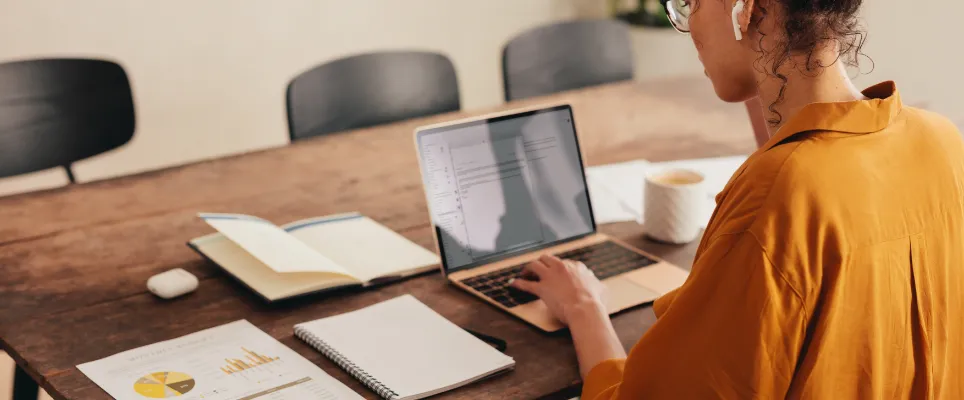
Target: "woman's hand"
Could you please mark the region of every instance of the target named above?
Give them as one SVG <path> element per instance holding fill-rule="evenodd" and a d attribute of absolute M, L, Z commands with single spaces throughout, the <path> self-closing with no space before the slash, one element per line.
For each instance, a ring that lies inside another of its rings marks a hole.
<path fill-rule="evenodd" d="M 532 293 L 540 297 L 554 316 L 569 327 L 576 350 L 581 372 L 584 378 L 593 367 L 606 360 L 626 357 L 626 353 L 615 332 L 608 315 L 605 304 L 606 288 L 584 264 L 546 255 L 527 265 L 522 275 L 539 280 L 516 279 L 510 283 L 515 288 Z"/>
<path fill-rule="evenodd" d="M 511 286 L 517 289 L 532 293 L 542 299 L 552 314 L 563 323 L 569 325 L 573 312 L 589 309 L 598 311 L 605 314 L 605 302 L 606 288 L 583 263 L 560 259 L 550 255 L 544 255 L 537 260 L 527 265 L 523 273 L 538 280 L 521 279 L 517 278 L 511 282 Z"/>

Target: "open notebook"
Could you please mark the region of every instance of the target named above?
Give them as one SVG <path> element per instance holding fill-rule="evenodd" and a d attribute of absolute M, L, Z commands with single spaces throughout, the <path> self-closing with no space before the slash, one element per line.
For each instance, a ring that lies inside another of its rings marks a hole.
<path fill-rule="evenodd" d="M 434 395 L 512 369 L 515 365 L 514 360 L 449 321 L 410 295 L 405 295 L 355 311 L 296 325 L 294 329 L 295 335 L 315 348 L 385 399 L 394 400 L 418 399 Z"/>
<path fill-rule="evenodd" d="M 351 286 L 366 286 L 408 276 L 433 269 L 440 262 L 436 255 L 365 216 L 355 213 L 309 219 L 295 222 L 279 227 L 266 220 L 248 215 L 203 213 L 198 215 L 219 232 L 190 240 L 189 246 L 240 280 L 269 302 L 329 289 Z"/>

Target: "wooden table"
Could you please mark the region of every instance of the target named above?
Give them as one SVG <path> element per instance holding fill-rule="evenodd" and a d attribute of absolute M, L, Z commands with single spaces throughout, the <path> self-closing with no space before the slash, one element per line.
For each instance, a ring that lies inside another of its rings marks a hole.
<path fill-rule="evenodd" d="M 444 115 L 323 137 L 284 147 L 128 177 L 0 199 L 0 345 L 56 399 L 105 399 L 109 396 L 74 367 L 78 364 L 240 319 L 250 321 L 367 397 L 375 395 L 292 335 L 293 324 L 329 316 L 409 293 L 461 326 L 502 337 L 508 341 L 508 354 L 518 362 L 515 372 L 444 394 L 443 398 L 530 398 L 567 396 L 578 390 L 579 373 L 568 335 L 546 335 L 447 284 L 437 272 L 369 291 L 339 293 L 269 306 L 185 246 L 186 240 L 212 232 L 195 214 L 200 211 L 250 213 L 279 223 L 338 212 L 360 211 L 428 248 L 434 248 L 412 141 L 415 126 L 542 102 L 568 102 L 573 105 L 586 160 L 590 165 L 644 158 L 656 161 L 692 157 L 746 154 L 754 149 L 751 129 L 742 106 L 720 103 L 703 77 L 645 83 L 621 83 L 512 103 L 494 109 Z M 186 268 L 202 280 L 196 293 L 171 301 L 160 301 L 144 289 L 148 276 L 176 267 Z M 687 268 L 691 263 L 696 246 L 663 246 L 643 240 L 635 223 L 605 225 L 602 230 Z M 638 307 L 613 318 L 616 329 L 628 349 L 654 321 L 650 311 Z"/>

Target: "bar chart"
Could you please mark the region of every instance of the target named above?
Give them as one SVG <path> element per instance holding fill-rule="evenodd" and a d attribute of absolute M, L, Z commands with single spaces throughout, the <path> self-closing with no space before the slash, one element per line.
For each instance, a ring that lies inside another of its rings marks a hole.
<path fill-rule="evenodd" d="M 279 360 L 280 358 L 261 355 L 242 346 L 241 349 L 245 354 L 244 359 L 225 359 L 227 365 L 221 367 L 221 370 L 228 375 L 240 372 L 257 367 L 258 366 L 268 364 Z"/>

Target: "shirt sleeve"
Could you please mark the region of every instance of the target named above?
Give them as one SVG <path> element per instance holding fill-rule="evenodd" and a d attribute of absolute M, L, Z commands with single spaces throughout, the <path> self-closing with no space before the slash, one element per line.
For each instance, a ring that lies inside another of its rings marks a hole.
<path fill-rule="evenodd" d="M 715 239 L 694 267 L 690 277 L 657 312 L 659 319 L 635 346 L 625 360 L 609 360 L 597 365 L 586 375 L 582 399 L 654 399 L 717 398 L 764 399 L 785 397 L 797 362 L 798 353 L 805 340 L 806 317 L 798 293 L 771 264 L 752 233 L 728 234 Z"/>
<path fill-rule="evenodd" d="M 658 319 L 663 315 L 672 303 L 675 297 L 678 292 L 679 288 L 677 288 L 659 297 L 653 304 L 654 313 Z"/>

